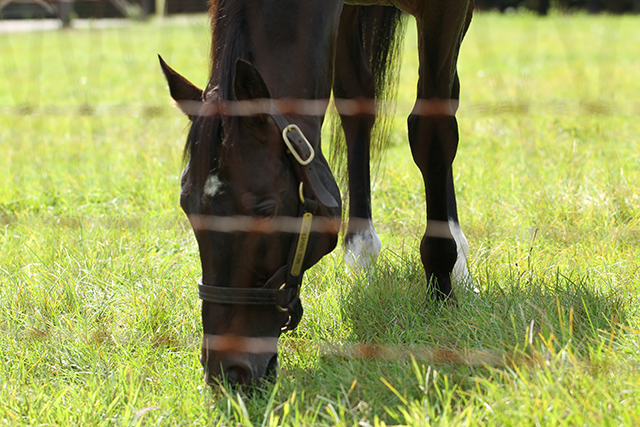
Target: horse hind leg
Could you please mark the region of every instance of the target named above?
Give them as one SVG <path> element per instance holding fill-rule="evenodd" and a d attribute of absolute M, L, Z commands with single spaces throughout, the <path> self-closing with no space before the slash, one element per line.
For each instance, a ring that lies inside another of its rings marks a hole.
<path fill-rule="evenodd" d="M 372 101 L 375 96 L 374 78 L 368 64 L 368 59 L 361 42 L 359 31 L 357 7 L 345 5 L 341 16 L 337 42 L 333 91 L 346 139 L 348 164 L 349 194 L 349 218 L 345 242 L 345 261 L 348 267 L 358 270 L 365 268 L 375 260 L 381 249 L 381 241 L 375 231 L 372 220 L 370 180 L 370 150 L 371 132 L 375 122 L 375 115 L 365 111 L 355 115 L 341 107 L 340 100 L 353 100 Z"/>

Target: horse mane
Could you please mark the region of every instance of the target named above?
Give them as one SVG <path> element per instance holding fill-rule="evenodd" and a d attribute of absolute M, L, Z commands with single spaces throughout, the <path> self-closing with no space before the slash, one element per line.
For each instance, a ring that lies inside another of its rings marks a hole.
<path fill-rule="evenodd" d="M 361 40 L 369 58 L 369 65 L 374 77 L 376 100 L 388 101 L 394 98 L 397 87 L 404 31 L 406 24 L 405 14 L 394 7 L 375 7 L 358 6 L 358 23 Z M 206 95 L 215 91 L 215 100 L 234 101 L 233 81 L 236 60 L 240 58 L 251 61 L 245 36 L 248 32 L 246 2 L 230 0 L 209 0 L 209 10 L 212 34 L 210 72 L 209 81 L 205 90 L 205 102 L 211 102 Z M 224 129 L 234 117 L 212 116 L 196 116 L 189 132 L 184 150 L 184 159 L 189 165 L 195 184 L 203 186 L 211 170 L 216 169 L 224 139 Z M 372 134 L 371 149 L 372 164 L 379 164 L 379 154 L 388 146 L 392 117 L 389 113 L 390 102 L 382 102 L 379 107 L 378 114 Z M 344 182 L 347 176 L 346 147 L 338 116 L 332 118 L 332 167 L 337 179 Z"/>
<path fill-rule="evenodd" d="M 249 60 L 246 47 L 245 36 L 248 26 L 245 2 L 229 0 L 210 0 L 210 6 L 209 11 L 212 35 L 210 73 L 210 79 L 207 91 L 218 85 L 219 99 L 226 100 L 233 100 L 233 77 L 237 58 Z"/>
<path fill-rule="evenodd" d="M 240 58 L 247 59 L 247 50 L 244 36 L 247 23 L 244 2 L 229 0 L 209 0 L 209 11 L 212 33 L 209 81 L 204 92 L 205 102 L 228 101 L 234 101 L 233 80 L 236 60 Z M 224 139 L 224 128 L 229 126 L 234 117 L 224 117 L 220 115 L 207 115 L 195 117 L 188 135 L 184 150 L 184 160 L 189 163 L 194 182 L 198 186 L 203 186 L 206 179 L 211 171 L 217 168 Z M 210 95 L 215 91 L 215 96 Z"/>
<path fill-rule="evenodd" d="M 358 23 L 361 42 L 368 56 L 370 69 L 374 78 L 375 92 L 375 100 L 379 102 L 375 125 L 372 130 L 371 147 L 370 153 L 372 169 L 376 169 L 379 165 L 381 158 L 381 153 L 389 146 L 391 129 L 393 121 L 394 100 L 396 96 L 401 62 L 401 56 L 408 15 L 394 7 L 380 7 L 358 6 Z M 347 162 L 345 137 L 343 132 L 338 114 L 334 111 L 330 119 L 329 125 L 331 132 L 331 166 L 336 179 L 342 184 L 340 188 L 349 188 L 346 184 L 348 166 Z"/>

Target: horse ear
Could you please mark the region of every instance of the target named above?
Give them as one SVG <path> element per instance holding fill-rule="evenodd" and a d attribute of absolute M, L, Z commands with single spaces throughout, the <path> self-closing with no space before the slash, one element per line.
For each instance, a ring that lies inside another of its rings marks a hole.
<path fill-rule="evenodd" d="M 265 82 L 257 69 L 249 62 L 239 58 L 236 62 L 236 67 L 234 79 L 234 92 L 236 100 L 240 101 L 258 99 L 266 99 L 271 97 Z"/>
<path fill-rule="evenodd" d="M 158 56 L 161 67 L 168 83 L 171 95 L 182 112 L 186 114 L 192 121 L 197 114 L 203 95 L 203 91 L 179 74 L 166 64 L 166 63 L 159 54 Z"/>

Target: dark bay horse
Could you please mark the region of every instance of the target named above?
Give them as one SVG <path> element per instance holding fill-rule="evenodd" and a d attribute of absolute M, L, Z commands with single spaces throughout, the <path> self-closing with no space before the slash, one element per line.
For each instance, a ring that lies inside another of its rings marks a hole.
<path fill-rule="evenodd" d="M 410 147 L 425 181 L 427 226 L 419 249 L 426 274 L 425 294 L 442 300 L 453 299 L 452 278 L 466 270 L 466 242 L 458 224 L 451 166 L 458 146 L 457 108 L 460 88 L 456 67 L 460 45 L 471 19 L 474 0 L 212 0 L 210 10 L 212 22 L 212 62 L 209 82 L 203 91 L 161 62 L 173 98 L 192 122 L 184 152 L 188 158 L 181 180 L 181 205 L 193 226 L 200 253 L 203 276 L 198 288 L 202 302 L 203 339 L 201 360 L 207 383 L 222 377 L 235 384 L 252 384 L 277 374 L 277 340 L 281 332 L 295 328 L 303 313 L 298 294 L 304 272 L 336 247 L 341 217 L 341 194 L 321 149 L 320 132 L 332 90 L 346 137 L 349 185 L 349 220 L 345 240 L 346 261 L 356 266 L 370 262 L 380 252 L 380 241 L 372 225 L 369 162 L 372 131 L 376 118 L 376 100 L 384 90 L 385 74 L 401 33 L 403 14 L 412 14 L 417 19 L 420 65 L 416 104 L 408 120 Z"/>

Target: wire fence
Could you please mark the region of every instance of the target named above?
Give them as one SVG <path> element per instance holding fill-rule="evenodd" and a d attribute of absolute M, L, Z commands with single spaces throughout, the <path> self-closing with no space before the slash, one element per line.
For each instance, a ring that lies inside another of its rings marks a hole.
<path fill-rule="evenodd" d="M 208 26 L 204 17 L 180 18 L 164 22 L 145 24 L 119 21 L 76 23 L 76 28 L 86 28 L 84 50 L 78 45 L 64 47 L 68 34 L 47 30 L 54 27 L 49 21 L 40 20 L 19 25 L 0 20 L 0 69 L 4 82 L 0 96 L 0 117 L 137 117 L 145 120 L 160 119 L 177 115 L 168 102 L 169 97 L 156 62 L 151 61 L 156 49 L 186 60 L 199 56 L 200 77 L 204 77 L 208 52 Z M 580 68 L 581 59 L 575 60 L 568 49 L 564 54 L 569 74 L 576 78 L 569 84 L 588 85 L 595 80 L 599 86 L 594 97 L 577 90 L 574 97 L 563 96 L 547 99 L 540 96 L 523 97 L 518 94 L 510 96 L 496 96 L 494 102 L 464 100 L 459 108 L 466 115 L 493 117 L 499 115 L 527 115 L 629 117 L 640 117 L 640 100 L 633 94 L 602 96 L 612 65 L 604 60 L 595 74 L 602 77 L 592 78 L 586 67 Z M 504 363 L 501 355 L 478 352 L 460 353 L 437 348 L 351 344 L 337 346 L 318 346 L 321 353 L 340 357 L 377 358 L 388 360 L 404 360 L 414 356 L 421 360 L 437 362 L 442 361 L 475 365 Z M 272 112 L 274 104 L 280 112 L 308 115 L 323 115 L 331 100 L 293 100 L 234 102 L 194 102 L 181 106 L 189 115 L 247 115 Z M 423 115 L 450 115 L 458 108 L 457 101 L 449 100 L 415 102 L 409 98 L 400 100 L 396 109 L 394 101 L 350 100 L 334 100 L 337 110 L 346 115 L 372 114 L 380 109 L 395 115 L 397 109 Z M 300 227 L 298 219 L 282 218 L 267 221 L 244 217 L 227 218 L 194 218 L 204 229 L 220 231 L 297 232 Z M 493 49 L 500 48 L 478 43 L 476 53 L 492 75 L 493 90 L 498 94 L 505 78 L 497 68 Z M 145 32 L 153 34 L 145 40 L 134 41 L 147 44 L 151 53 L 143 58 L 133 57 L 129 37 L 134 34 L 143 38 Z M 605 59 L 627 46 L 619 40 L 611 45 L 603 43 L 598 55 Z M 96 98 L 93 85 L 110 85 L 116 93 L 106 100 Z M 42 89 L 40 83 L 43 78 L 57 78 L 65 88 Z M 193 42 L 195 49 L 179 45 L 171 39 L 179 30 L 188 34 L 180 40 Z M 627 74 L 629 70 L 638 70 L 637 58 L 631 57 L 627 60 L 631 65 L 620 72 Z M 102 34 L 103 29 L 110 26 L 118 27 L 112 35 Z M 112 36 L 115 51 L 110 51 L 105 40 Z M 29 46 L 29 52 L 17 51 L 13 46 Z M 137 95 L 130 94 L 137 86 L 132 81 L 143 87 Z M 392 102 L 391 108 L 378 108 L 385 102 Z M 263 341 L 249 343 L 262 349 Z M 465 87 L 463 91 L 473 92 L 474 87 Z M 241 345 L 224 342 L 219 346 Z M 124 85 L 125 91 L 117 90 L 119 84 Z M 140 25 L 149 26 L 139 32 Z M 319 226 L 334 227 L 320 222 Z M 2 34 L 2 27 L 10 28 Z M 27 34 L 17 35 L 23 29 Z M 110 73 L 119 74 L 114 79 Z M 519 76 L 526 79 L 526 72 Z"/>
<path fill-rule="evenodd" d="M 0 116 L 44 116 L 85 117 L 124 116 L 148 118 L 166 117 L 175 114 L 167 101 L 168 97 L 152 54 L 144 58 L 132 56 L 131 43 L 147 43 L 150 52 L 173 53 L 182 48 L 170 40 L 179 29 L 169 18 L 159 25 L 149 24 L 150 33 L 143 41 L 130 39 L 139 35 L 139 24 L 132 20 L 104 19 L 78 22 L 77 28 L 88 30 L 84 44 L 70 41 L 68 35 L 49 30 L 59 27 L 50 20 L 17 21 L 0 19 L 0 36 L 2 40 L 2 71 L 4 84 L 0 93 Z M 576 86 L 572 94 L 559 93 L 544 97 L 534 93 L 535 76 L 529 70 L 520 72 L 518 85 L 522 93 L 507 93 L 504 72 L 497 69 L 496 64 L 501 60 L 495 52 L 503 41 L 491 40 L 479 32 L 477 40 L 465 42 L 465 46 L 475 43 L 476 54 L 486 66 L 480 73 L 492 73 L 488 77 L 496 95 L 492 101 L 465 98 L 460 107 L 464 115 L 491 116 L 506 114 L 527 115 L 562 115 L 639 116 L 640 102 L 633 93 L 617 94 L 610 86 L 617 75 L 626 74 L 625 78 L 633 80 L 634 63 L 627 69 L 615 70 L 611 59 L 635 52 L 618 53 L 628 47 L 624 40 L 618 40 L 620 33 L 616 22 L 606 21 L 602 31 L 599 70 L 589 70 L 584 64 L 584 58 L 576 58 L 571 45 L 578 35 L 569 27 L 552 29 L 558 33 L 559 45 L 563 47 L 566 75 L 571 80 L 564 86 Z M 443 108 L 457 110 L 458 105 L 446 106 L 436 105 L 438 101 L 415 101 L 409 98 L 396 101 L 350 100 L 334 100 L 338 110 L 345 115 L 369 114 L 379 110 L 386 114 L 394 114 L 398 110 L 427 115 L 442 114 Z M 203 16 L 191 18 L 180 17 L 173 20 L 189 30 L 190 37 L 184 38 L 198 48 L 196 53 L 191 48 L 190 63 L 197 56 L 201 65 L 200 76 L 207 71 L 209 28 Z M 247 102 L 236 104 L 209 101 L 204 112 L 200 104 L 194 103 L 188 107 L 190 114 L 210 114 L 239 115 L 267 112 L 270 107 Z M 283 112 L 316 115 L 324 114 L 329 100 L 278 100 L 278 106 Z M 128 93 L 118 99 L 98 99 L 92 96 L 92 86 L 104 86 L 108 71 L 120 73 L 120 82 Z M 45 93 L 38 82 L 42 79 L 56 79 L 67 88 L 64 93 Z M 519 35 L 519 41 L 534 53 L 538 49 L 535 33 Z M 462 79 L 464 96 L 473 93 L 476 88 L 466 86 L 468 80 Z M 132 83 L 141 80 L 152 83 L 139 91 Z M 520 59 L 526 69 L 536 65 L 526 63 L 526 55 L 522 54 Z M 112 35 L 102 34 L 101 30 L 113 28 Z M 28 50 L 14 51 L 14 43 L 19 48 Z M 113 63 L 114 58 L 120 58 L 120 64 Z M 97 2 L 93 14 L 99 13 Z M 106 51 L 115 47 L 117 51 Z M 626 62 L 634 60 L 632 55 Z"/>
<path fill-rule="evenodd" d="M 462 106 L 465 115 L 490 117 L 504 115 L 600 116 L 607 117 L 640 117 L 640 102 L 628 101 L 598 101 L 560 100 L 543 102 L 525 102 L 509 101 L 490 103 L 467 103 Z M 7 106 L 0 106 L 0 115 L 6 116 L 63 117 L 138 117 L 146 119 L 164 118 L 175 116 L 175 110 L 167 103 L 153 105 L 119 105 L 113 106 L 84 104 L 67 106 L 63 105 L 33 105 L 27 104 Z M 261 102 L 247 101 L 237 103 L 232 101 L 227 103 L 208 104 L 204 113 L 195 103 L 191 115 L 209 116 L 218 114 L 226 116 L 244 116 L 256 114 L 269 114 L 272 110 L 268 108 L 263 108 Z M 397 102 L 389 101 L 390 107 L 379 107 L 382 102 L 374 100 L 335 100 L 342 115 L 352 115 L 369 114 L 373 111 L 381 110 L 390 115 L 397 116 L 395 112 L 387 113 L 397 106 Z M 330 104 L 330 100 L 320 100 L 314 101 L 297 100 L 274 102 L 284 114 L 323 115 Z M 414 114 L 425 116 L 442 114 L 432 101 L 419 101 Z M 402 110 L 411 110 L 412 106 L 405 103 Z M 443 115 L 452 115 L 448 112 Z"/>

